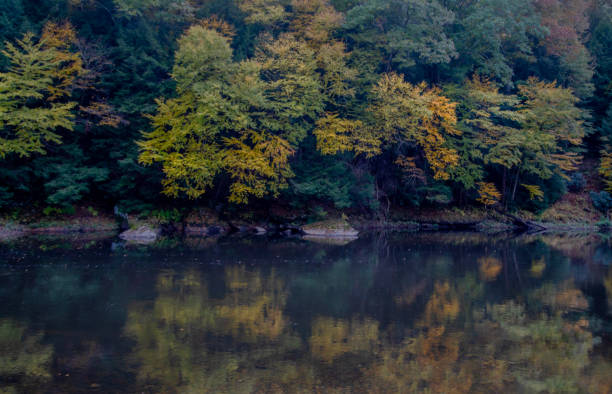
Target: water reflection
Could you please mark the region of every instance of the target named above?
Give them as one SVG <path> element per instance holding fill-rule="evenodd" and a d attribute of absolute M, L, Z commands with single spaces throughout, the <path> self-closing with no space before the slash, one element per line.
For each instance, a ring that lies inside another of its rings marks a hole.
<path fill-rule="evenodd" d="M 605 256 L 612 256 L 608 240 L 568 236 L 484 237 L 479 234 L 415 234 L 361 239 L 347 245 L 313 244 L 299 241 L 221 240 L 208 244 L 175 244 L 172 248 L 142 249 L 111 252 L 102 245 L 100 250 L 59 253 L 55 250 L 34 256 L 13 247 L 2 250 L 7 262 L 0 270 L 0 380 L 4 391 L 27 392 L 254 392 L 606 392 L 612 391 L 612 273 Z"/>
<path fill-rule="evenodd" d="M 6 383 L 2 388 L 4 392 L 17 392 L 17 387 L 35 389 L 45 384 L 51 377 L 50 368 L 53 352 L 53 346 L 41 344 L 42 334 L 28 332 L 28 328 L 12 319 L 7 318 L 0 320 L 0 375 Z"/>

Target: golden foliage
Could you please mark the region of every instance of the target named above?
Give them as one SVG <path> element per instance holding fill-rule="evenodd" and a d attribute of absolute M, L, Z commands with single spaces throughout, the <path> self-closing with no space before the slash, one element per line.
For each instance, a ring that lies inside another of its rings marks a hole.
<path fill-rule="evenodd" d="M 529 197 L 531 200 L 535 199 L 542 200 L 544 196 L 544 194 L 540 187 L 537 185 L 520 184 L 529 192 Z"/>
<path fill-rule="evenodd" d="M 230 188 L 230 193 L 229 201 L 239 203 L 246 203 L 250 195 L 261 198 L 269 191 L 276 197 L 280 190 L 287 187 L 286 179 L 293 176 L 289 163 L 289 157 L 293 155 L 294 151 L 290 144 L 281 137 L 249 131 L 241 138 L 228 138 L 224 140 L 225 148 L 222 155 L 223 166 L 235 181 Z"/>
<path fill-rule="evenodd" d="M 426 176 L 425 172 L 421 169 L 417 167 L 415 157 L 409 157 L 401 155 L 395 160 L 395 164 L 401 168 L 403 175 L 404 179 L 412 180 L 416 180 L 425 183 L 426 181 Z"/>
<path fill-rule="evenodd" d="M 534 77 L 529 77 L 527 83 L 519 86 L 519 94 L 525 99 L 521 111 L 527 116 L 527 125 L 532 126 L 537 125 L 540 130 L 551 133 L 559 141 L 564 141 L 576 146 L 581 144 L 585 131 L 583 127 L 582 111 L 575 105 L 580 101 L 573 93 L 571 89 L 560 87 L 556 81 L 552 82 L 541 81 Z"/>
<path fill-rule="evenodd" d="M 448 145 L 447 140 L 448 136 L 456 136 L 462 134 L 456 127 L 457 120 L 455 108 L 456 104 L 440 94 L 439 90 L 435 88 L 429 89 L 426 84 L 413 85 L 404 81 L 404 76 L 393 73 L 383 75 L 373 91 L 376 101 L 370 110 L 375 118 L 375 128 L 380 130 L 379 138 L 387 144 L 413 143 L 422 149 L 425 158 L 433 173 L 434 179 L 447 180 L 450 176 L 447 169 L 458 164 L 459 157 L 456 151 Z"/>
<path fill-rule="evenodd" d="M 295 147 L 305 136 L 306 130 L 296 126 L 302 116 L 315 117 L 321 104 L 318 100 L 319 88 L 316 79 L 312 76 L 315 68 L 314 59 L 303 61 L 303 55 L 311 52 L 304 44 L 296 48 L 288 37 L 272 42 L 263 43 L 258 52 L 258 59 L 235 64 L 231 58 L 231 48 L 226 37 L 201 25 L 191 27 L 181 39 L 173 74 L 178 83 L 179 97 L 164 101 L 158 100 L 158 112 L 152 117 L 153 131 L 144 134 L 144 140 L 139 142 L 141 153 L 139 159 L 142 164 L 162 163 L 165 178 L 162 182 L 165 194 L 175 197 L 184 194 L 191 198 L 198 198 L 213 187 L 216 176 L 226 172 L 231 178 L 229 201 L 244 204 L 252 196 L 260 198 L 269 193 L 277 197 L 279 191 L 287 187 L 287 179 L 293 176 L 289 161 L 295 151 Z M 314 104 L 309 108 L 301 99 L 314 95 Z M 283 77 L 263 79 L 268 74 Z"/>
<path fill-rule="evenodd" d="M 113 107 L 107 103 L 103 102 L 94 101 L 89 103 L 90 104 L 85 107 L 82 106 L 78 109 L 83 113 L 94 118 L 98 119 L 97 125 L 102 126 L 107 126 L 111 127 L 116 128 L 120 125 L 125 122 L 122 117 L 115 112 Z"/>
<path fill-rule="evenodd" d="M 205 193 L 208 188 L 212 187 L 214 178 L 222 168 L 220 147 L 215 143 L 215 130 L 212 126 L 202 131 L 199 121 L 200 117 L 193 106 L 194 100 L 193 95 L 185 95 L 179 98 L 164 101 L 157 100 L 158 110 L 156 115 L 150 118 L 153 126 L 153 131 L 144 134 L 145 140 L 138 142 L 141 150 L 139 161 L 147 166 L 155 162 L 161 162 L 165 178 L 162 182 L 165 194 L 176 197 L 183 193 L 192 198 L 198 197 Z"/>
<path fill-rule="evenodd" d="M 258 23 L 266 25 L 272 25 L 282 21 L 287 16 L 284 5 L 280 0 L 243 0 L 238 2 L 238 5 L 241 11 L 247 14 L 246 21 L 250 23 Z"/>
<path fill-rule="evenodd" d="M 493 183 L 482 182 L 478 182 L 477 184 L 479 196 L 476 200 L 486 206 L 492 206 L 497 204 L 500 200 L 502 196 Z"/>
<path fill-rule="evenodd" d="M 354 96 L 355 93 L 352 82 L 357 78 L 357 70 L 347 67 L 347 62 L 348 54 L 344 43 L 337 41 L 333 41 L 322 45 L 316 49 L 316 55 L 317 69 L 320 75 L 320 81 L 322 89 L 326 99 L 330 104 L 342 106 L 341 99 L 350 98 Z"/>
<path fill-rule="evenodd" d="M 612 192 L 612 153 L 604 151 L 601 154 L 600 164 L 599 169 L 599 173 L 603 180 L 606 186 L 606 191 Z"/>
<path fill-rule="evenodd" d="M 383 145 L 389 146 L 413 144 L 422 149 L 422 153 L 433 173 L 434 179 L 446 180 L 450 178 L 448 169 L 458 164 L 459 157 L 456 151 L 447 142 L 448 136 L 457 136 L 461 133 L 456 127 L 457 119 L 455 110 L 456 104 L 440 94 L 438 89 L 429 89 L 425 84 L 413 85 L 404 81 L 402 76 L 392 73 L 383 76 L 373 91 L 376 100 L 370 110 L 376 120 L 372 124 L 364 125 L 360 122 L 343 119 L 333 114 L 328 114 L 318 122 L 314 133 L 317 137 L 317 147 L 322 154 L 335 154 L 339 152 L 351 151 L 368 159 L 381 153 Z M 396 163 L 404 168 L 406 174 L 412 178 L 423 178 L 423 172 L 417 169 L 414 160 L 399 156 Z"/>
<path fill-rule="evenodd" d="M 329 113 L 325 116 L 317 121 L 317 126 L 313 133 L 317 139 L 317 149 L 324 155 L 331 155 L 348 151 L 353 151 L 357 154 L 363 154 L 367 157 L 371 157 L 380 152 L 379 145 L 380 141 L 376 139 L 368 137 L 367 133 L 362 133 L 363 123 L 357 120 L 352 120 L 339 118 L 336 114 Z"/>
<path fill-rule="evenodd" d="M 343 15 L 335 10 L 333 6 L 326 0 L 292 0 L 291 6 L 295 16 L 290 25 L 291 30 L 298 35 L 303 36 L 312 46 L 320 46 L 331 41 L 330 33 L 343 24 Z"/>
<path fill-rule="evenodd" d="M 585 131 L 582 110 L 576 105 L 578 101 L 570 89 L 563 88 L 554 83 L 542 82 L 535 78 L 529 78 L 525 84 L 520 85 L 518 95 L 505 95 L 500 93 L 496 85 L 486 78 L 475 75 L 472 80 L 466 81 L 465 86 L 467 90 L 466 100 L 471 111 L 464 121 L 473 131 L 478 143 L 474 157 L 481 158 L 484 164 L 496 164 L 512 171 L 517 185 L 521 175 L 527 173 L 547 180 L 555 174 L 567 178 L 566 173 L 576 169 L 581 160 L 578 147 L 582 142 Z M 539 198 L 538 191 L 532 188 L 532 198 Z"/>
<path fill-rule="evenodd" d="M 200 25 L 206 29 L 212 30 L 216 31 L 223 36 L 229 39 L 233 38 L 236 34 L 235 27 L 223 20 L 214 15 L 201 21 Z"/>
<path fill-rule="evenodd" d="M 60 25 L 52 22 L 47 22 L 43 28 L 41 40 L 44 48 L 56 50 L 52 52 L 55 54 L 54 60 L 59 67 L 56 67 L 52 76 L 57 83 L 51 85 L 50 94 L 51 92 L 50 100 L 55 100 L 69 95 L 69 91 L 76 78 L 84 74 L 85 72 L 80 54 L 72 50 L 77 42 L 77 38 L 76 33 L 73 27 L 68 21 Z"/>

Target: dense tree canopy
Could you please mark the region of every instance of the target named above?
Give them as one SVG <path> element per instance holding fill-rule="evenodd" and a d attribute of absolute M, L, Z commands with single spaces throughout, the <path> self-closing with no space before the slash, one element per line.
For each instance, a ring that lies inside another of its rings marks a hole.
<path fill-rule="evenodd" d="M 612 185 L 612 9 L 606 1 L 528 0 L 431 0 L 171 0 L 11 0 L 0 5 L 0 155 L 0 205 L 12 209 L 34 203 L 68 208 L 89 201 L 135 211 L 157 204 L 256 204 L 272 201 L 299 206 L 312 199 L 341 208 L 378 209 L 380 202 L 407 205 L 452 203 L 533 207 L 532 201 L 552 202 L 579 168 L 583 156 L 601 161 L 599 172 L 604 185 Z"/>

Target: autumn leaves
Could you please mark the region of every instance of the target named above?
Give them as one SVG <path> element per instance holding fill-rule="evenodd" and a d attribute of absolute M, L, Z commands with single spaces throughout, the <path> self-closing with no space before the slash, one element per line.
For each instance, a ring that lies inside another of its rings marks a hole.
<path fill-rule="evenodd" d="M 291 162 L 307 136 L 314 136 L 319 155 L 341 155 L 351 151 L 356 159 L 372 162 L 385 155 L 409 181 L 452 183 L 476 195 L 475 200 L 487 206 L 514 200 L 519 186 L 523 187 L 533 200 L 543 196 L 539 186 L 522 182 L 524 177 L 546 180 L 556 174 L 563 177 L 579 163 L 584 117 L 571 90 L 532 78 L 519 86 L 515 94 L 501 94 L 496 84 L 477 74 L 460 86 L 429 87 L 425 82 L 414 84 L 407 82 L 403 75 L 393 72 L 382 73 L 372 87 L 360 90 L 362 107 L 351 107 L 358 90 L 359 71 L 350 67 L 350 55 L 342 42 L 333 39 L 333 31 L 342 24 L 342 16 L 325 1 L 292 1 L 290 14 L 278 1 L 245 1 L 241 6 L 249 22 L 265 27 L 267 32 L 259 37 L 253 58 L 234 62 L 231 46 L 231 27 L 218 20 L 209 20 L 191 27 L 180 39 L 172 76 L 176 83 L 177 97 L 158 101 L 158 112 L 150 118 L 154 128 L 138 143 L 141 149 L 140 162 L 146 164 L 161 163 L 164 174 L 164 194 L 174 197 L 198 198 L 219 184 L 227 184 L 230 202 L 245 204 L 250 198 L 277 197 L 293 176 Z M 491 174 L 504 173 L 502 179 Z"/>
<path fill-rule="evenodd" d="M 61 26 L 50 23 L 45 26 L 41 39 L 38 42 L 30 32 L 15 43 L 6 43 L 6 50 L 2 53 L 10 60 L 11 68 L 5 73 L 0 73 L 0 159 L 11 154 L 27 157 L 34 153 L 44 154 L 46 143 L 58 143 L 62 140 L 56 129 L 72 130 L 73 110 L 76 106 L 75 102 L 69 100 L 71 86 L 76 78 L 84 72 L 80 57 L 69 50 L 76 37 L 70 25 Z"/>
<path fill-rule="evenodd" d="M 287 180 L 293 176 L 290 165 L 290 158 L 299 148 L 300 144 L 312 131 L 314 124 L 325 111 L 339 109 L 342 98 L 353 95 L 348 79 L 355 73 L 346 66 L 344 45 L 329 39 L 327 30 L 339 23 L 333 8 L 324 2 L 304 2 L 291 17 L 292 30 L 276 36 L 264 35 L 260 38 L 254 58 L 238 62 L 233 61 L 229 38 L 206 23 L 192 26 L 180 40 L 172 76 L 177 84 L 177 98 L 158 102 L 158 112 L 151 118 L 154 128 L 139 144 L 142 150 L 140 161 L 145 164 L 161 162 L 165 176 L 164 193 L 174 197 L 185 195 L 195 199 L 212 188 L 216 179 L 229 178 L 229 202 L 247 203 L 250 197 L 260 198 L 268 194 L 275 196 L 288 185 Z M 260 23 L 276 23 L 268 20 L 259 21 L 255 12 L 251 17 Z"/>

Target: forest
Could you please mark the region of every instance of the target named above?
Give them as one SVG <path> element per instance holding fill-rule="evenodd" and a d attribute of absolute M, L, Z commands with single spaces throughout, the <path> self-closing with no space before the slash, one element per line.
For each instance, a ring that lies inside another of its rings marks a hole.
<path fill-rule="evenodd" d="M 70 214 L 77 207 L 89 206 L 108 211 L 139 212 L 161 207 L 260 207 L 278 203 L 296 209 L 330 209 L 377 213 L 397 207 L 456 207 L 541 212 L 570 191 L 588 190 L 593 205 L 605 215 L 612 207 L 612 8 L 609 0 L 12 0 L 3 0 L 0 6 L 0 210 L 8 214 L 32 209 L 49 214 Z"/>

